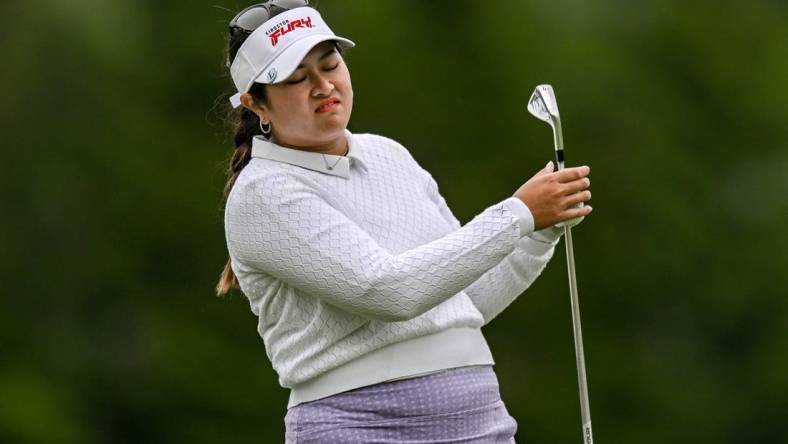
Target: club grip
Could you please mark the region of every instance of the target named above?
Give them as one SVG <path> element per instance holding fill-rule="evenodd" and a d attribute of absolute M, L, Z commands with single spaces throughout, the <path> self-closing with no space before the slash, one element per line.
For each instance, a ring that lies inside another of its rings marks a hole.
<path fill-rule="evenodd" d="M 565 160 L 564 149 L 556 149 L 555 152 L 557 168 L 557 172 L 565 168 L 564 164 Z M 575 218 L 555 224 L 556 227 L 562 228 L 565 226 L 573 227 L 581 222 L 584 218 L 584 216 L 580 216 Z M 575 208 L 581 208 L 585 206 L 583 202 L 580 202 L 572 206 Z"/>
<path fill-rule="evenodd" d="M 586 216 L 581 216 L 571 219 L 555 224 L 556 227 L 562 228 L 565 226 L 573 227 L 580 223 L 584 218 Z M 581 208 L 585 206 L 583 202 L 579 202 L 578 204 L 573 205 L 573 208 Z"/>

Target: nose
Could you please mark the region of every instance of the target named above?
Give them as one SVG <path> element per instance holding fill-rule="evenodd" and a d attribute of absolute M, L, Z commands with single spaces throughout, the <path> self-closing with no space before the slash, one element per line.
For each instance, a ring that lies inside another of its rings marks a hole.
<path fill-rule="evenodd" d="M 319 73 L 315 75 L 313 81 L 313 95 L 318 97 L 323 96 L 328 96 L 334 89 L 334 85 L 327 77 L 322 75 Z"/>

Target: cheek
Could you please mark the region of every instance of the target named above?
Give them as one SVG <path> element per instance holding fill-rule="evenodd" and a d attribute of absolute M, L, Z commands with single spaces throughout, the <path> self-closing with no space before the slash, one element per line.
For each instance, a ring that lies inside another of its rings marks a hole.
<path fill-rule="evenodd" d="M 352 100 L 353 94 L 352 82 L 349 73 L 345 68 L 345 72 L 335 80 L 337 85 L 344 94 L 346 100 Z"/>
<path fill-rule="evenodd" d="M 300 93 L 294 89 L 290 89 L 292 90 L 279 92 L 269 95 L 271 106 L 271 114 L 273 119 L 278 121 L 280 126 L 290 126 L 302 120 L 303 119 L 293 119 L 293 116 L 301 115 L 308 112 L 307 100 L 305 98 L 308 93 Z"/>
<path fill-rule="evenodd" d="M 346 66 L 343 63 L 343 71 L 341 76 L 340 77 L 340 83 L 341 81 L 352 94 L 352 83 L 351 79 L 350 74 Z"/>

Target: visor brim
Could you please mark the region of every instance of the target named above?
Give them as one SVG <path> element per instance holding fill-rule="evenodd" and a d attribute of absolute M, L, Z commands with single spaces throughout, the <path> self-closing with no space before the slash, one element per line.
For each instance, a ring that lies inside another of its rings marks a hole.
<path fill-rule="evenodd" d="M 317 45 L 326 41 L 336 41 L 341 47 L 354 47 L 355 43 L 350 40 L 330 34 L 319 34 L 306 37 L 295 42 L 274 60 L 273 63 L 259 74 L 253 81 L 254 83 L 273 84 L 286 80 L 297 68 L 307 54 Z"/>

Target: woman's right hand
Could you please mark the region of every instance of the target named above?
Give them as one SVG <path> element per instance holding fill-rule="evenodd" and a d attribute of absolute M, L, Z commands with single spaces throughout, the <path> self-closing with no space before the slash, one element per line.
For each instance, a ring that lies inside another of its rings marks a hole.
<path fill-rule="evenodd" d="M 529 207 L 534 219 L 535 231 L 554 225 L 558 223 L 587 215 L 592 211 L 592 207 L 587 205 L 576 208 L 575 205 L 579 205 L 591 199 L 591 192 L 587 189 L 590 185 L 590 180 L 587 176 L 590 172 L 590 167 L 586 166 L 567 168 L 554 173 L 552 160 L 545 168 L 538 172 L 515 192 L 514 196 L 522 200 Z"/>

